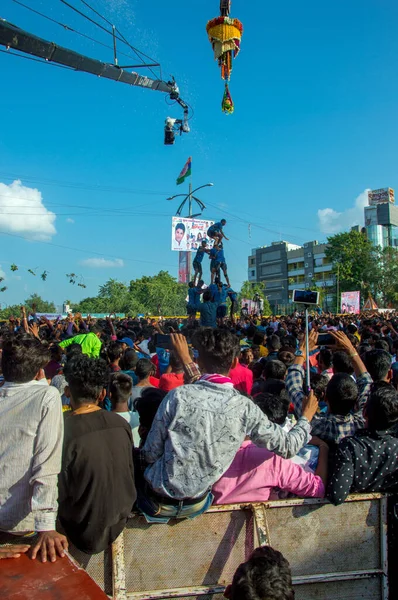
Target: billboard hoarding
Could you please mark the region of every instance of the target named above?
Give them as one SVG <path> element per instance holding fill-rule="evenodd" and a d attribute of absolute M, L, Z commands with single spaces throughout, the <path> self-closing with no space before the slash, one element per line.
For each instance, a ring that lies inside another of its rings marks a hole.
<path fill-rule="evenodd" d="M 368 196 L 369 206 L 373 206 L 384 203 L 388 203 L 395 204 L 395 191 L 391 188 L 382 188 L 380 189 L 368 191 Z"/>
<path fill-rule="evenodd" d="M 360 314 L 360 291 L 355 291 L 353 292 L 343 292 L 341 295 L 341 314 Z"/>
<path fill-rule="evenodd" d="M 177 216 L 172 218 L 172 229 L 171 236 L 172 242 L 171 251 L 188 252 L 196 252 L 203 240 L 207 240 L 209 249 L 213 246 L 213 241 L 207 238 L 207 232 L 210 226 L 214 224 L 214 221 L 208 220 L 199 220 L 191 218 L 182 218 Z"/>

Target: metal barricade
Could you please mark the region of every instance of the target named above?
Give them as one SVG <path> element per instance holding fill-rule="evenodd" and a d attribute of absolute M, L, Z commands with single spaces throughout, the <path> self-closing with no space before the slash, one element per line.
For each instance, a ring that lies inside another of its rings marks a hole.
<path fill-rule="evenodd" d="M 234 572 L 240 563 L 248 559 L 253 549 L 260 545 L 270 545 L 281 552 L 290 561 L 297 600 L 388 600 L 387 521 L 387 498 L 379 494 L 351 495 L 343 505 L 336 507 L 322 499 L 296 499 L 258 504 L 215 506 L 203 515 L 192 520 L 174 521 L 167 525 L 149 525 L 141 515 L 130 519 L 125 530 L 112 546 L 112 552 L 94 556 L 84 562 L 88 572 L 114 600 L 156 600 L 164 598 L 174 599 L 221 600 L 226 584 L 231 583 Z"/>

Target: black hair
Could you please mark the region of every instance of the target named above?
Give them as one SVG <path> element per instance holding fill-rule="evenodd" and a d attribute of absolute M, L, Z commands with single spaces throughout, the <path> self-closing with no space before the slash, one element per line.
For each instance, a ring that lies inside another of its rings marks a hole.
<path fill-rule="evenodd" d="M 138 361 L 138 357 L 136 351 L 133 349 L 127 349 L 121 359 L 119 365 L 123 371 L 129 371 L 134 370 L 136 366 Z"/>
<path fill-rule="evenodd" d="M 261 332 L 256 331 L 253 337 L 253 344 L 258 345 L 264 345 L 264 342 L 265 334 Z"/>
<path fill-rule="evenodd" d="M 279 360 L 271 360 L 266 363 L 263 372 L 265 379 L 269 379 L 284 380 L 286 375 L 287 369 L 284 363 Z"/>
<path fill-rule="evenodd" d="M 212 298 L 212 293 L 208 290 L 206 290 L 203 295 L 203 301 L 206 302 L 210 301 Z"/>
<path fill-rule="evenodd" d="M 135 371 L 135 372 L 137 376 L 140 381 L 146 379 L 151 376 L 154 372 L 155 371 L 155 367 L 153 363 L 148 359 L 139 359 L 136 366 Z"/>
<path fill-rule="evenodd" d="M 364 363 L 368 371 L 374 382 L 382 381 L 387 375 L 391 368 L 392 363 L 392 359 L 390 354 L 383 350 L 378 349 L 374 349 L 366 353 L 364 357 Z"/>
<path fill-rule="evenodd" d="M 33 380 L 37 374 L 50 360 L 50 353 L 48 347 L 41 343 L 38 339 L 26 334 L 16 334 L 4 339 L 2 347 L 2 371 L 6 382 L 21 383 L 26 383 Z"/>
<path fill-rule="evenodd" d="M 263 390 L 264 392 L 268 392 L 275 395 L 279 396 L 283 395 L 285 398 L 287 395 L 285 382 L 278 379 L 267 379 L 264 383 Z"/>
<path fill-rule="evenodd" d="M 109 390 L 112 398 L 112 402 L 119 403 L 123 403 L 128 401 L 131 395 L 133 384 L 132 378 L 128 375 L 119 372 L 112 375 L 110 383 Z"/>
<path fill-rule="evenodd" d="M 101 333 L 103 332 L 103 328 L 100 325 L 96 324 L 91 327 L 90 332 L 97 334 L 97 333 Z"/>
<path fill-rule="evenodd" d="M 61 347 L 57 344 L 50 348 L 51 359 L 53 360 L 60 361 L 62 357 L 63 353 L 63 351 Z"/>
<path fill-rule="evenodd" d="M 110 344 L 107 350 L 107 356 L 110 362 L 113 362 L 118 359 L 123 355 L 123 350 L 122 345 L 118 342 L 115 341 Z"/>
<path fill-rule="evenodd" d="M 287 349 L 283 349 L 283 348 L 279 351 L 278 356 L 278 361 L 280 361 L 288 368 L 293 365 L 293 364 L 295 360 L 295 354 Z"/>
<path fill-rule="evenodd" d="M 374 431 L 384 431 L 389 429 L 398 424 L 398 393 L 392 386 L 385 382 L 380 382 L 373 385 L 372 390 L 365 409 L 368 420 L 368 428 Z"/>
<path fill-rule="evenodd" d="M 231 590 L 230 600 L 294 600 L 295 594 L 293 587 L 290 565 L 281 553 L 268 546 L 264 546 L 255 550 L 248 561 L 240 565 L 234 575 Z"/>
<path fill-rule="evenodd" d="M 330 410 L 332 414 L 344 416 L 348 415 L 355 407 L 358 397 L 358 388 L 356 383 L 349 374 L 340 373 L 333 376 L 327 385 L 326 394 L 326 398 L 329 404 Z"/>
<path fill-rule="evenodd" d="M 150 430 L 157 411 L 160 405 L 167 394 L 168 393 L 157 388 L 145 388 L 140 397 L 135 399 L 133 405 L 135 410 L 138 412 L 141 426 Z"/>
<path fill-rule="evenodd" d="M 346 352 L 342 351 L 336 351 L 333 355 L 333 369 L 334 373 L 345 373 L 351 376 L 354 372 L 354 370 L 351 359 Z"/>
<path fill-rule="evenodd" d="M 176 231 L 179 229 L 183 231 L 185 234 L 186 229 L 184 224 L 182 223 L 178 223 L 175 228 L 175 232 Z"/>
<path fill-rule="evenodd" d="M 222 329 L 202 328 L 194 333 L 192 340 L 193 346 L 198 350 L 199 358 L 207 373 L 211 373 L 228 374 L 232 366 L 234 359 L 238 356 L 240 348 L 238 338 L 227 329 Z"/>
<path fill-rule="evenodd" d="M 221 218 L 221 222 L 220 220 L 221 224 L 224 224 L 225 225 L 227 221 L 225 221 L 227 220 L 223 218 L 222 220 Z"/>
<path fill-rule="evenodd" d="M 391 354 L 393 353 L 393 343 L 391 339 L 392 338 L 383 338 L 385 339 L 378 340 L 375 344 L 375 349 L 378 349 L 383 350 Z"/>
<path fill-rule="evenodd" d="M 319 401 L 324 400 L 326 392 L 327 387 L 329 382 L 329 378 L 327 376 L 316 373 L 310 372 L 310 384 L 311 388 L 314 392 L 315 395 Z"/>
<path fill-rule="evenodd" d="M 272 352 L 279 351 L 281 347 L 281 343 L 280 338 L 276 335 L 275 334 L 270 336 L 267 340 L 266 344 L 268 349 Z"/>
<path fill-rule="evenodd" d="M 81 400 L 87 400 L 91 402 L 96 401 L 107 384 L 108 378 L 108 370 L 106 362 L 101 359 L 91 358 L 83 354 L 80 355 L 76 354 L 66 364 L 64 370 L 64 374 L 69 386 L 73 400 L 77 403 L 85 403 Z"/>
<path fill-rule="evenodd" d="M 81 345 L 75 342 L 66 347 L 66 352 L 68 360 L 69 358 L 69 357 L 75 354 L 82 354 L 82 349 Z"/>
<path fill-rule="evenodd" d="M 326 348 L 322 348 L 319 353 L 318 356 L 318 363 L 321 359 L 326 369 L 326 370 L 330 368 L 332 364 L 333 356 L 331 350 Z"/>
<path fill-rule="evenodd" d="M 269 392 L 263 392 L 256 395 L 253 401 L 269 419 L 270 421 L 279 425 L 283 425 L 285 423 L 288 413 L 289 403 L 287 400 Z"/>

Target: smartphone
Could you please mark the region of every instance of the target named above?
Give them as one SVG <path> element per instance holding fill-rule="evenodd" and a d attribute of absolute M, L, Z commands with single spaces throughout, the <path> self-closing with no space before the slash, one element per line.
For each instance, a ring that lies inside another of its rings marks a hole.
<path fill-rule="evenodd" d="M 308 305 L 319 305 L 319 299 L 320 295 L 319 292 L 316 292 L 308 290 L 293 290 L 293 295 L 292 300 L 294 303 L 298 303 Z"/>
<path fill-rule="evenodd" d="M 159 348 L 167 349 L 171 349 L 171 338 L 170 334 L 164 335 L 166 334 L 156 334 L 154 341 L 156 347 Z"/>
<path fill-rule="evenodd" d="M 318 334 L 318 340 L 317 345 L 320 346 L 334 346 L 336 345 L 336 341 L 334 337 L 329 333 L 320 333 L 322 334 Z"/>

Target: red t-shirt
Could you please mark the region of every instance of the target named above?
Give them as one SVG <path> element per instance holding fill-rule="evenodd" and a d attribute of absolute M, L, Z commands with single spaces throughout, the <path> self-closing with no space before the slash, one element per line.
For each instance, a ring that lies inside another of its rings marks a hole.
<path fill-rule="evenodd" d="M 169 373 L 161 376 L 159 385 L 159 389 L 168 392 L 174 389 L 183 385 L 184 383 L 184 373 Z"/>
<path fill-rule="evenodd" d="M 159 384 L 160 380 L 158 378 L 151 376 L 150 375 L 149 380 L 150 384 L 155 387 L 158 388 L 159 388 Z"/>
<path fill-rule="evenodd" d="M 253 386 L 253 372 L 246 366 L 239 363 L 236 367 L 230 371 L 230 377 L 236 389 L 245 393 L 250 394 Z"/>

